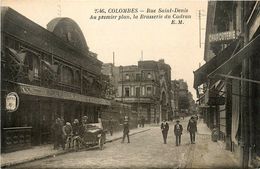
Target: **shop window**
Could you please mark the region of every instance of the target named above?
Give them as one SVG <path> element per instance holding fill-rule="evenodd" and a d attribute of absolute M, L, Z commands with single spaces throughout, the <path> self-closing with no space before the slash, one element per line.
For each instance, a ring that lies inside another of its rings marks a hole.
<path fill-rule="evenodd" d="M 68 67 L 64 66 L 62 70 L 62 82 L 66 83 L 67 84 L 73 84 L 73 74 L 72 70 Z"/>
<path fill-rule="evenodd" d="M 150 95 L 148 96 L 152 95 L 152 87 L 147 87 L 147 95 Z"/>
<path fill-rule="evenodd" d="M 130 95 L 130 89 L 131 88 L 127 87 L 125 89 L 125 97 L 129 97 Z"/>

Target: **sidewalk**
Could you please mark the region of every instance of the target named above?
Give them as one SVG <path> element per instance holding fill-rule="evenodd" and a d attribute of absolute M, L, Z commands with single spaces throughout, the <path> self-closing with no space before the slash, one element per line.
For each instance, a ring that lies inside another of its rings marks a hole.
<path fill-rule="evenodd" d="M 231 151 L 225 150 L 225 146 L 224 146 L 218 142 L 215 142 L 211 141 L 211 132 L 209 128 L 204 124 L 202 120 L 198 121 L 197 128 L 198 128 L 198 132 L 196 138 L 196 144 L 192 145 L 191 148 L 191 153 L 192 151 L 191 157 L 192 161 L 189 167 L 192 168 L 239 168 L 239 164 L 233 153 Z"/>
<path fill-rule="evenodd" d="M 1 168 L 15 165 L 28 162 L 45 158 L 59 155 L 73 151 L 74 150 L 68 149 L 70 150 L 61 150 L 63 149 L 55 150 L 53 148 L 53 144 L 49 145 L 35 146 L 29 149 L 19 151 L 8 153 L 1 154 Z M 111 137 L 109 134 L 107 134 L 106 139 L 106 143 L 121 139 L 122 139 L 122 132 L 117 132 L 112 135 Z M 150 130 L 150 125 L 149 127 L 148 125 L 143 128 L 138 128 L 130 130 L 130 135 L 133 135 Z"/>

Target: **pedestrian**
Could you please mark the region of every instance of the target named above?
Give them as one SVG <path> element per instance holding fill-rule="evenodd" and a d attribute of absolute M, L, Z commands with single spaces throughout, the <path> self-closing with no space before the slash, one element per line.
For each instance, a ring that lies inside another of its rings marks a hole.
<path fill-rule="evenodd" d="M 125 118 L 123 125 L 123 138 L 121 143 L 125 143 L 124 142 L 126 136 L 128 140 L 128 143 L 130 143 L 129 134 L 129 123 L 128 118 Z"/>
<path fill-rule="evenodd" d="M 175 124 L 174 129 L 174 133 L 176 137 L 176 146 L 179 146 L 181 143 L 181 137 L 183 129 L 182 125 L 181 125 L 179 120 L 176 121 L 177 124 Z"/>
<path fill-rule="evenodd" d="M 59 118 L 57 118 L 52 126 L 53 137 L 54 145 L 54 149 L 58 149 L 59 147 L 62 143 L 62 132 L 61 123 L 61 119 Z"/>
<path fill-rule="evenodd" d="M 72 143 L 75 150 L 78 151 L 80 144 L 80 133 L 81 127 L 79 123 L 79 120 L 78 119 L 74 119 L 72 126 L 72 130 L 73 136 Z"/>
<path fill-rule="evenodd" d="M 63 139 L 65 146 L 66 144 L 69 149 L 71 147 L 72 133 L 72 127 L 70 123 L 69 122 L 65 122 L 67 123 L 63 126 L 62 130 L 63 132 Z"/>
<path fill-rule="evenodd" d="M 197 131 L 197 123 L 194 117 L 191 117 L 188 123 L 187 130 L 188 131 L 190 132 L 190 136 L 191 144 L 195 144 L 195 134 Z"/>
<path fill-rule="evenodd" d="M 111 137 L 113 134 L 113 120 L 111 116 L 110 117 L 110 118 L 108 122 L 108 129 L 110 133 Z"/>
<path fill-rule="evenodd" d="M 164 143 L 165 144 L 167 144 L 167 137 L 169 128 L 169 124 L 165 121 L 167 120 L 163 120 L 163 122 L 161 124 L 161 129 L 163 137 Z"/>
<path fill-rule="evenodd" d="M 144 127 L 145 119 L 143 115 L 141 118 L 142 129 Z"/>
<path fill-rule="evenodd" d="M 160 122 L 159 117 L 155 118 L 157 119 L 156 123 L 157 121 L 157 124 L 159 124 L 159 120 Z"/>

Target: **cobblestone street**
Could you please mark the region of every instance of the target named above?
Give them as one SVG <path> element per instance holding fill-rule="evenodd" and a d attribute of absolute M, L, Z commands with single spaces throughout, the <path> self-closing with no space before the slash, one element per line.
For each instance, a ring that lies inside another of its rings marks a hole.
<path fill-rule="evenodd" d="M 71 153 L 33 162 L 17 166 L 15 168 L 116 168 L 145 168 L 149 167 L 160 168 L 180 168 L 201 167 L 205 166 L 209 167 L 212 165 L 216 167 L 216 163 L 211 161 L 203 161 L 202 156 L 198 157 L 193 153 L 207 153 L 208 147 L 204 146 L 206 141 L 210 144 L 218 144 L 210 142 L 210 135 L 202 134 L 198 134 L 197 140 L 197 144 L 190 144 L 189 139 L 189 135 L 186 131 L 187 119 L 182 122 L 184 129 L 184 133 L 182 139 L 182 145 L 178 147 L 175 146 L 175 138 L 173 135 L 173 125 L 170 125 L 170 127 L 167 144 L 163 144 L 162 135 L 159 126 L 151 127 L 151 130 L 131 136 L 131 144 L 126 143 L 122 144 L 120 139 L 111 143 L 107 143 L 104 150 L 101 150 L 94 148 L 92 150 L 76 152 Z M 226 159 L 225 165 L 228 163 L 234 166 L 230 159 Z M 202 151 L 196 150 L 196 146 L 199 146 Z M 197 162 L 193 165 L 193 158 Z M 221 160 L 216 162 L 221 165 Z M 213 154 L 211 158 L 215 158 Z M 209 162 L 210 165 L 204 163 Z M 214 149 L 210 151 L 214 152 Z M 224 157 L 224 159 L 228 157 Z"/>

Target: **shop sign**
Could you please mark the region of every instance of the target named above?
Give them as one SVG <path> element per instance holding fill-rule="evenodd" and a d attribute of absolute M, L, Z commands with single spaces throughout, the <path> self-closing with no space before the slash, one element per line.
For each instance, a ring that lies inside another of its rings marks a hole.
<path fill-rule="evenodd" d="M 17 110 L 19 106 L 19 97 L 17 93 L 13 92 L 12 92 L 8 94 L 7 93 L 6 100 L 6 110 L 9 112 L 13 112 Z"/>
<path fill-rule="evenodd" d="M 236 32 L 234 31 L 227 31 L 225 32 L 221 32 L 214 34 L 210 34 L 209 37 L 209 41 L 210 43 L 215 42 L 227 41 L 232 40 L 236 38 Z"/>

